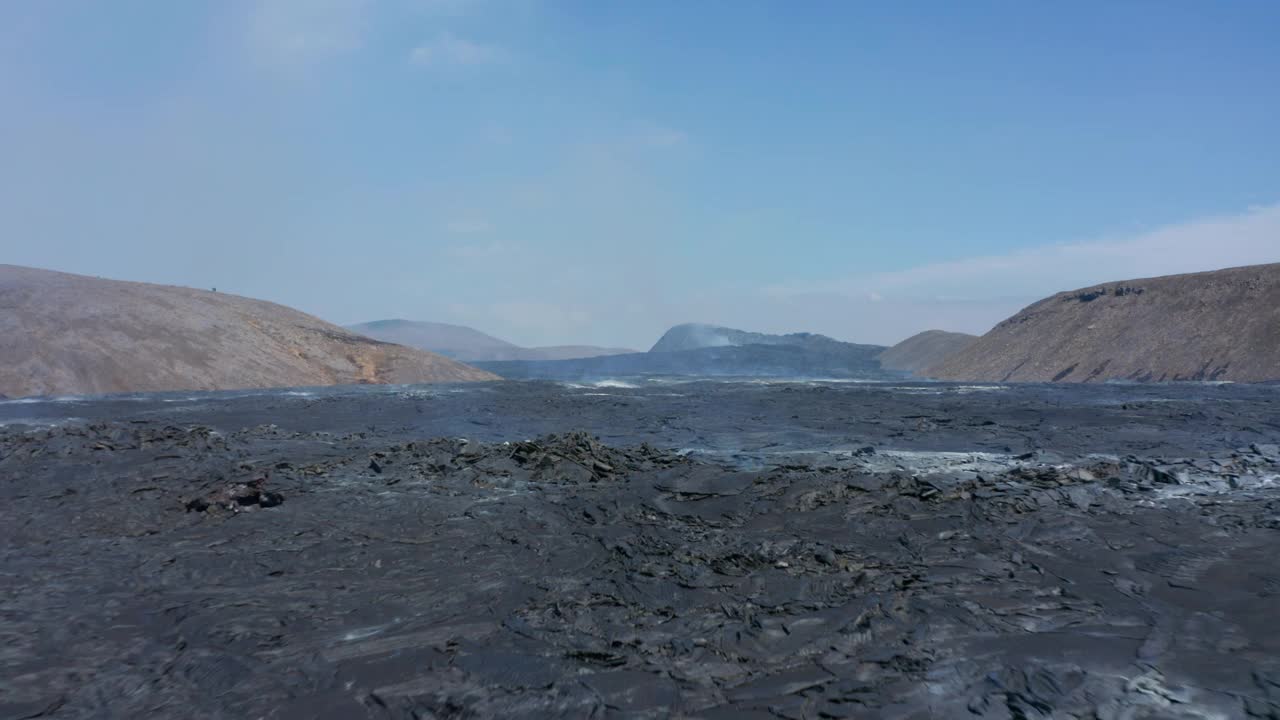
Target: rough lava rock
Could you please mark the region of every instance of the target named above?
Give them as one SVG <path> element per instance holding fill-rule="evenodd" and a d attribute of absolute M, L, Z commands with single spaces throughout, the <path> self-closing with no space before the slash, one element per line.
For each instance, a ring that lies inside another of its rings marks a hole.
<path fill-rule="evenodd" d="M 6 592 L 0 595 L 0 717 L 200 717 L 1067 718 L 1273 718 L 1280 714 L 1280 635 L 1273 631 L 1280 590 L 1280 459 L 1275 454 L 1277 394 L 1263 388 L 1188 389 L 1180 397 L 1115 387 L 1068 394 L 1052 388 L 978 391 L 962 386 L 843 387 L 685 386 L 603 393 L 534 384 L 456 393 L 214 399 L 188 403 L 130 401 L 28 405 L 0 433 L 0 547 Z M 539 424 L 592 430 L 524 434 Z M 601 441 L 609 427 L 630 441 Z"/>

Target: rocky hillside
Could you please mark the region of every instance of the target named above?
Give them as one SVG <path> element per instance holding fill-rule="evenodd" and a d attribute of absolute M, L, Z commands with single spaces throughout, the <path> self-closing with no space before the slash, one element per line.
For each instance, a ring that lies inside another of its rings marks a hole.
<path fill-rule="evenodd" d="M 522 347 L 466 326 L 443 323 L 394 319 L 376 321 L 349 326 L 348 329 L 369 337 L 438 353 L 463 361 L 555 360 L 594 357 L 634 352 L 633 350 L 582 345 L 564 346 Z"/>
<path fill-rule="evenodd" d="M 947 380 L 1097 382 L 1112 379 L 1141 381 L 1224 380 L 1248 382 L 1280 380 L 1280 263 L 1198 273 L 1108 283 L 1058 294 L 1031 305 L 999 325 L 965 349 L 924 371 L 929 376 Z"/>
<path fill-rule="evenodd" d="M 441 356 L 367 338 L 282 305 L 231 295 L 179 287 L 117 281 L 0 264 L 0 393 L 14 396 L 329 385 L 364 383 L 412 383 L 492 380 L 495 376 Z"/>
<path fill-rule="evenodd" d="M 936 330 L 928 330 L 912 336 L 881 353 L 878 358 L 885 369 L 916 374 L 931 366 L 936 365 L 965 348 L 979 338 L 974 335 Z"/>

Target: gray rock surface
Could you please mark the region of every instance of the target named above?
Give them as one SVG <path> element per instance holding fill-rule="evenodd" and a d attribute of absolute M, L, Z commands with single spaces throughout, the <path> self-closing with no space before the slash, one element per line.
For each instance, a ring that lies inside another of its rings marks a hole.
<path fill-rule="evenodd" d="M 1280 636 L 1273 631 L 1280 588 L 1280 462 L 1272 458 L 1280 391 L 1266 386 L 1016 386 L 706 383 L 573 390 L 544 383 L 508 383 L 467 388 L 321 388 L 306 396 L 279 393 L 0 404 L 0 579 L 11 591 L 0 594 L 0 717 L 643 718 L 1273 718 L 1280 714 Z"/>
<path fill-rule="evenodd" d="M 229 294 L 178 287 L 119 281 L 0 264 L 0 391 L 10 396 L 84 394 L 190 389 L 205 390 L 240 388 L 308 386 L 360 383 L 405 383 L 495 380 L 490 374 L 435 354 L 370 339 L 284 306 Z"/>
<path fill-rule="evenodd" d="M 932 378 L 964 381 L 1060 382 L 1098 382 L 1113 379 L 1141 381 L 1216 380 L 1251 382 L 1280 380 L 1280 263 L 1276 263 L 1189 274 L 1107 283 L 1057 294 L 1033 304 L 1003 322 L 968 347 L 922 372 Z"/>

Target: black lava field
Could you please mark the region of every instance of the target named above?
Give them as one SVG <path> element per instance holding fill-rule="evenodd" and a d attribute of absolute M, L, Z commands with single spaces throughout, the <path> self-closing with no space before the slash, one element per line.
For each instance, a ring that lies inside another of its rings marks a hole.
<path fill-rule="evenodd" d="M 1095 718 L 1100 720 L 1280 718 L 1280 387 L 1235 385 L 970 386 L 932 383 L 648 382 L 565 385 L 544 382 L 0 401 L 0 718 Z"/>

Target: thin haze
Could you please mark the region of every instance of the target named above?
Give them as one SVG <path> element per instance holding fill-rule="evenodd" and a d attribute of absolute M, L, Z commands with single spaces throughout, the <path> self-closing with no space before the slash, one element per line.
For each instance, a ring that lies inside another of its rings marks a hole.
<path fill-rule="evenodd" d="M 1044 294 L 1105 280 L 1280 260 L 1280 42 L 1280 2 L 892 3 L 728 1 L 603 3 L 586 0 L 214 0 L 196 2 L 66 0 L 0 4 L 0 261 L 140 281 L 208 287 L 281 302 L 340 323 L 395 317 L 463 323 L 522 344 L 585 343 L 646 348 L 670 324 L 693 319 L 765 331 L 815 331 L 854 341 L 890 343 L 929 327 L 978 332 Z"/>

